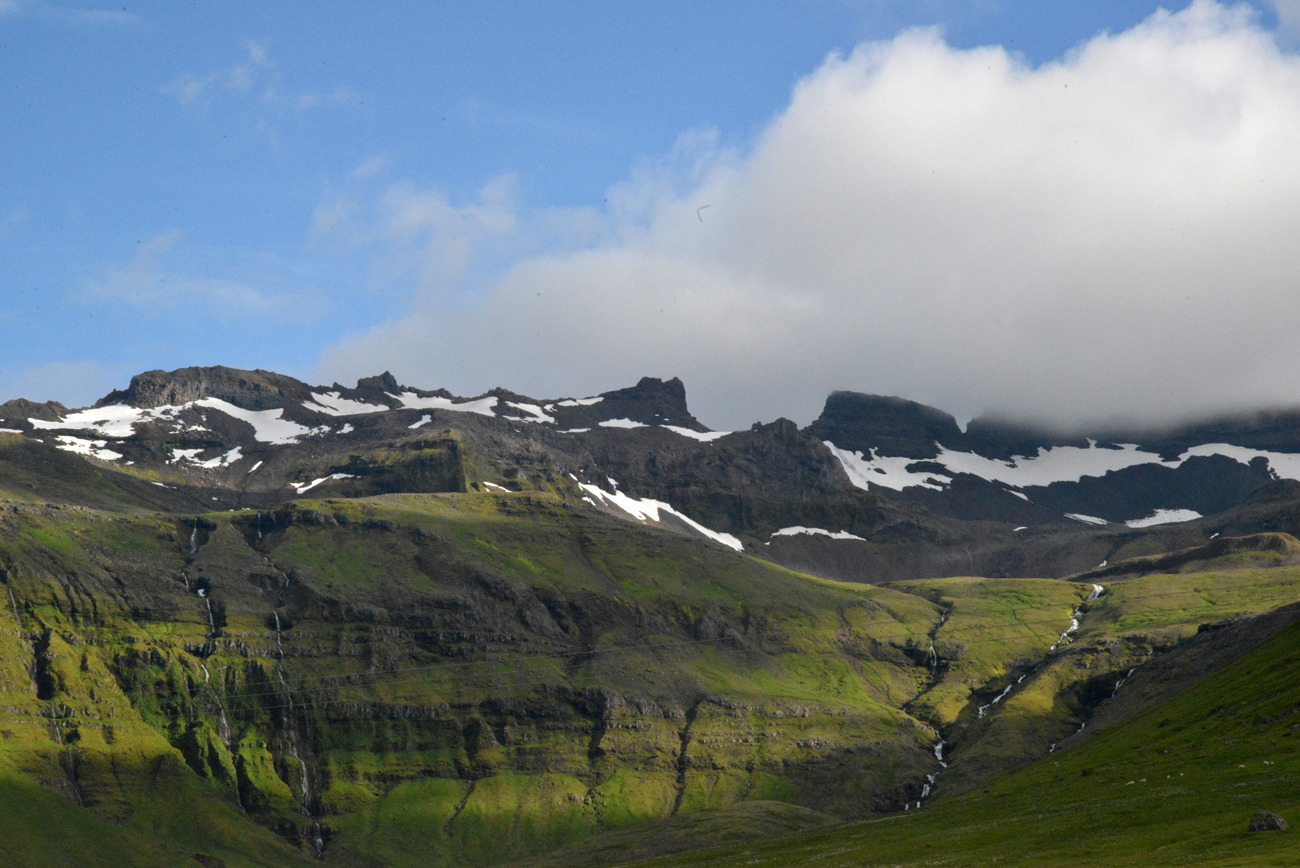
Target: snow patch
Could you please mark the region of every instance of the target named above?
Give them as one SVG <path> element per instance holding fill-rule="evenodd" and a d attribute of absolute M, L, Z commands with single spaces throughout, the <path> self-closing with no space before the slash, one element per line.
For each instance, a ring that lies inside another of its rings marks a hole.
<path fill-rule="evenodd" d="M 557 402 L 553 405 L 548 406 L 568 407 L 587 406 L 593 405 L 601 402 L 604 400 L 603 396 L 597 396 L 580 399 L 569 399 Z"/>
<path fill-rule="evenodd" d="M 600 427 L 612 428 L 631 429 L 643 427 L 647 427 L 644 423 L 636 422 L 626 418 L 612 419 L 599 422 Z"/>
<path fill-rule="evenodd" d="M 408 426 L 408 429 L 416 429 L 431 422 L 432 418 L 429 414 L 424 414 L 419 421 Z"/>
<path fill-rule="evenodd" d="M 197 455 L 204 451 L 202 448 L 195 448 L 191 449 L 172 449 L 172 457 L 168 459 L 168 464 L 173 464 L 183 460 L 193 461 Z"/>
<path fill-rule="evenodd" d="M 907 466 L 917 463 L 918 459 L 903 457 L 878 457 L 874 449 L 870 450 L 870 457 L 865 457 L 862 452 L 849 452 L 838 448 L 828 440 L 824 443 L 841 463 L 853 484 L 867 491 L 874 485 L 898 491 L 915 486 L 936 490 L 943 490 L 944 486 L 952 481 L 950 477 L 933 474 L 928 472 L 914 473 L 907 470 Z"/>
<path fill-rule="evenodd" d="M 435 396 L 427 397 L 422 397 L 413 392 L 404 392 L 399 395 L 386 394 L 398 401 L 405 409 L 435 409 L 474 413 L 495 418 L 493 410 L 498 402 L 497 396 L 493 396 L 460 402 L 455 402 L 450 399 Z"/>
<path fill-rule="evenodd" d="M 508 493 L 509 489 L 505 487 L 488 481 L 484 481 L 483 485 L 487 488 Z"/>
<path fill-rule="evenodd" d="M 1125 522 L 1126 525 L 1132 528 L 1144 528 L 1159 525 L 1190 521 L 1202 518 L 1200 513 L 1188 509 L 1157 509 L 1150 516 Z"/>
<path fill-rule="evenodd" d="M 49 421 L 37 419 L 28 419 L 34 428 L 48 430 L 59 429 L 92 430 L 106 437 L 120 438 L 131 437 L 134 433 L 134 425 L 159 415 L 158 411 L 173 408 L 160 408 L 156 411 L 138 409 L 124 404 L 120 404 L 99 408 L 92 408 L 68 414 L 62 421 Z"/>
<path fill-rule="evenodd" d="M 1021 492 L 1016 491 L 1012 490 L 1008 490 L 1008 493 L 1025 501 L 1029 502 L 1028 496 Z"/>
<path fill-rule="evenodd" d="M 1064 517 L 1083 523 L 1100 526 L 1110 524 L 1106 520 L 1098 517 L 1081 514 L 1066 513 Z"/>
<path fill-rule="evenodd" d="M 844 531 L 832 532 L 819 528 L 810 528 L 798 526 L 783 528 L 771 534 L 771 536 L 819 535 L 838 540 L 855 540 L 866 541 L 861 537 Z"/>
<path fill-rule="evenodd" d="M 1100 447 L 1090 439 L 1088 447 L 1062 446 L 1039 449 L 1034 456 L 1015 456 L 1008 460 L 990 459 L 973 452 L 958 452 L 936 443 L 938 457 L 925 460 L 941 465 L 952 474 L 964 473 L 1017 488 L 1046 486 L 1056 482 L 1077 482 L 1086 477 L 1101 477 L 1108 473 L 1140 465 L 1152 464 L 1175 469 L 1191 458 L 1221 455 L 1245 464 L 1262 457 L 1279 478 L 1300 480 L 1300 453 L 1278 453 L 1219 443 L 1199 445 L 1186 450 L 1175 459 L 1166 461 L 1157 453 L 1146 451 L 1135 444 L 1117 444 L 1118 448 Z M 827 445 L 841 462 L 855 485 L 865 489 L 871 484 L 899 491 L 917 486 L 942 490 L 952 479 L 929 471 L 908 471 L 907 466 L 923 460 L 905 457 L 878 456 L 873 448 L 867 458 L 860 452 L 841 450 L 828 441 Z M 1027 500 L 1026 495 L 1012 491 L 1015 495 Z"/>
<path fill-rule="evenodd" d="M 556 420 L 550 416 L 539 405 L 511 402 L 504 402 L 509 406 L 528 414 L 531 418 L 505 417 L 519 420 L 540 423 L 555 423 Z"/>
<path fill-rule="evenodd" d="M 674 516 L 708 538 L 737 551 L 743 551 L 743 544 L 735 537 L 729 534 L 717 532 L 703 526 L 679 512 L 666 503 L 650 499 L 637 499 L 618 491 L 616 483 L 610 480 L 615 489 L 612 494 L 603 490 L 598 486 L 578 482 L 579 487 L 588 494 L 612 505 L 635 518 L 642 521 L 648 520 L 660 522 L 660 514 L 665 512 Z"/>
<path fill-rule="evenodd" d="M 661 425 L 660 427 L 678 434 L 687 437 L 703 442 L 710 442 L 733 432 L 699 432 L 677 426 L 667 425 Z"/>
<path fill-rule="evenodd" d="M 194 402 L 196 406 L 200 406 L 219 411 L 231 417 L 247 423 L 254 428 L 254 438 L 260 442 L 284 445 L 297 443 L 302 437 L 317 434 L 327 433 L 329 429 L 324 427 L 312 429 L 283 418 L 283 408 L 264 410 L 246 410 L 222 400 L 210 397 Z"/>
<path fill-rule="evenodd" d="M 336 479 L 357 478 L 353 475 L 344 473 L 336 473 L 305 483 L 289 483 L 295 490 L 297 494 L 301 494 L 327 481 Z"/>
<path fill-rule="evenodd" d="M 107 440 L 96 440 L 92 441 L 68 435 L 60 435 L 55 438 L 59 441 L 58 449 L 97 458 L 101 460 L 110 461 L 121 459 L 123 455 L 107 448 Z"/>
<path fill-rule="evenodd" d="M 262 466 L 263 462 L 264 461 L 260 460 L 247 472 L 250 474 L 252 473 Z"/>
<path fill-rule="evenodd" d="M 22 430 L 16 429 L 4 428 L 0 427 L 0 433 L 7 434 L 18 434 L 20 435 L 24 433 Z"/>
<path fill-rule="evenodd" d="M 351 433 L 355 430 L 351 424 L 352 423 L 345 423 L 336 433 L 340 435 L 343 435 Z"/>
<path fill-rule="evenodd" d="M 224 454 L 204 461 L 199 461 L 192 459 L 198 466 L 211 469 L 217 467 L 228 466 L 242 459 L 241 447 L 235 447 Z"/>
<path fill-rule="evenodd" d="M 341 393 L 336 391 L 323 393 L 312 393 L 312 402 L 305 402 L 302 406 L 306 409 L 319 413 L 334 416 L 345 416 L 366 414 L 389 411 L 389 407 L 385 405 L 374 405 L 341 397 Z"/>

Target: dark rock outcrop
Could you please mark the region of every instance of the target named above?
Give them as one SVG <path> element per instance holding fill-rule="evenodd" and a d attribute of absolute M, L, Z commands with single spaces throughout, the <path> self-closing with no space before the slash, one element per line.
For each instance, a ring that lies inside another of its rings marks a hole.
<path fill-rule="evenodd" d="M 1283 818 L 1276 814 L 1268 811 L 1260 811 L 1249 821 L 1248 832 L 1288 831 L 1288 824 Z"/>

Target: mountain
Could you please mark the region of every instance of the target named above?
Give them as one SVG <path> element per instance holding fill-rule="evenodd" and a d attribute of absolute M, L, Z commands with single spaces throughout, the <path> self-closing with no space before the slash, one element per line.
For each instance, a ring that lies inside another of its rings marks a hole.
<path fill-rule="evenodd" d="M 1300 600 L 1300 483 L 1289 477 L 1292 417 L 1282 413 L 1132 438 L 1063 438 L 977 419 L 963 431 L 949 415 L 902 399 L 835 393 L 808 429 L 783 419 L 735 432 L 710 432 L 691 415 L 681 381 L 644 378 L 636 386 L 581 398 L 536 399 L 500 389 L 469 398 L 402 385 L 388 374 L 322 388 L 269 372 L 192 368 L 141 374 L 88 409 L 10 400 L 0 412 L 0 863 L 23 865 L 351 865 L 607 864 L 727 843 L 735 851 L 805 830 L 809 847 L 853 821 L 906 814 L 904 828 L 950 836 L 930 806 L 981 804 L 995 787 L 1027 814 L 1036 800 L 1065 812 L 1060 789 L 1045 767 L 1102 750 L 1079 769 L 1124 761 L 1092 735 L 1138 725 L 1143 738 L 1165 738 L 1150 717 L 1229 690 L 1234 666 L 1287 637 Z M 1207 511 L 1192 520 L 1127 523 L 1123 509 L 1187 520 L 1186 488 Z M 1188 757 L 1189 768 L 1228 788 L 1207 758 Z M 998 511 L 1033 510 L 1034 521 Z"/>

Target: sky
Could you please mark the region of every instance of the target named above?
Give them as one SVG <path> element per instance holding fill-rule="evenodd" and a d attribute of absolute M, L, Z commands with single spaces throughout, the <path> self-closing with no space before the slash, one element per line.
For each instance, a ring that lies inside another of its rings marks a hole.
<path fill-rule="evenodd" d="M 390 370 L 406 384 L 472 396 L 499 385 L 538 398 L 581 396 L 634 384 L 641 376 L 682 377 L 695 415 L 718 430 L 784 416 L 808 424 L 831 389 L 902 395 L 968 418 L 985 413 L 1065 427 L 1115 420 L 1155 424 L 1224 411 L 1300 403 L 1300 0 L 1240 4 L 1048 0 L 814 0 L 803 2 L 639 2 L 80 4 L 0 0 L 0 395 L 86 406 L 141 371 L 213 364 L 272 370 L 326 385 Z"/>

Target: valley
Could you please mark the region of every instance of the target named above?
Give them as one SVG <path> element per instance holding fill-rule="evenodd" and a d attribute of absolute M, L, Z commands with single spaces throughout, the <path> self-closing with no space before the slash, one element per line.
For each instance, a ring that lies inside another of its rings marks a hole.
<path fill-rule="evenodd" d="M 1293 810 L 1290 670 L 1300 595 L 1300 497 L 1277 472 L 1205 518 L 1154 525 L 974 520 L 858 485 L 832 446 L 785 420 L 719 436 L 690 416 L 680 382 L 651 380 L 606 396 L 541 402 L 504 392 L 472 399 L 410 389 L 382 376 L 326 391 L 263 372 L 189 369 L 147 374 L 85 411 L 9 401 L 0 451 L 0 862 L 27 865 L 349 865 L 653 864 L 863 864 L 985 864 L 1012 838 L 1038 862 L 1114 865 L 1128 846 L 1174 865 L 1198 853 L 1210 864 L 1269 864 L 1278 844 L 1234 843 L 1254 810 Z M 1129 497 L 1173 514 L 1187 506 L 1149 491 Z M 1086 826 L 1104 841 L 1061 834 Z M 52 829 L 67 846 L 42 846 Z"/>

